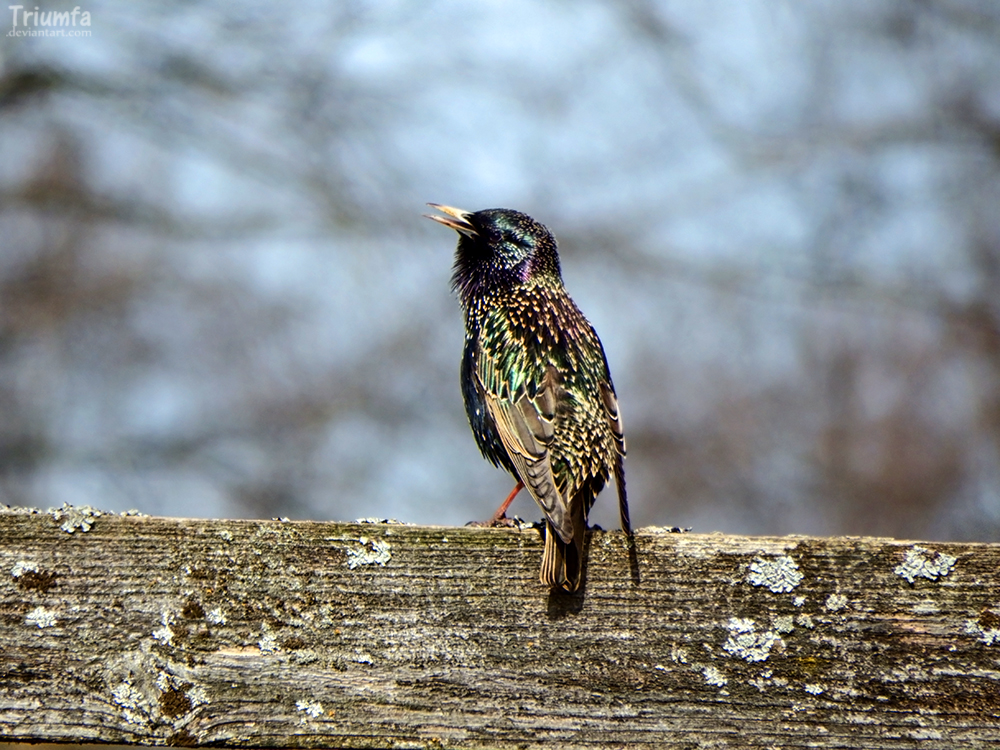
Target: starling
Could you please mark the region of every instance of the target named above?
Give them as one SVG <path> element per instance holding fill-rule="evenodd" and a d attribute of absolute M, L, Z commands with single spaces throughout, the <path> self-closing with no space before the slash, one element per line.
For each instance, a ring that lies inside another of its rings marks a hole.
<path fill-rule="evenodd" d="M 505 208 L 471 212 L 443 205 L 428 204 L 447 216 L 427 216 L 459 232 L 452 282 L 464 312 L 466 335 L 461 367 L 461 385 L 469 422 L 480 450 L 488 461 L 511 472 L 518 484 L 494 517 L 498 519 L 523 485 L 545 513 L 545 544 L 539 580 L 553 589 L 578 590 L 581 581 L 584 539 L 589 511 L 613 471 L 616 480 L 622 528 L 632 542 L 624 475 L 625 444 L 617 399 L 602 345 L 595 331 L 563 287 L 555 238 L 546 227 L 525 214 Z"/>

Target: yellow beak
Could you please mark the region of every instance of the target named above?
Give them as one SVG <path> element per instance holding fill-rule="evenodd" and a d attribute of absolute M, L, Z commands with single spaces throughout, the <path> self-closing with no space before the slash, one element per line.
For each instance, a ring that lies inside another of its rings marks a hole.
<path fill-rule="evenodd" d="M 424 216 L 470 237 L 476 236 L 477 231 L 467 219 L 474 213 L 465 210 L 445 205 L 432 203 L 428 203 L 429 206 L 447 215 L 448 216 L 441 216 L 425 214 Z"/>

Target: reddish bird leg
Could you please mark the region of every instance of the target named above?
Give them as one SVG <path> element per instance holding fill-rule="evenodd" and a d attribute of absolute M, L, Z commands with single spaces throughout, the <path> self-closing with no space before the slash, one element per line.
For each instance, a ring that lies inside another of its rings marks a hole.
<path fill-rule="evenodd" d="M 505 513 L 517 495 L 524 486 L 523 482 L 519 481 L 518 482 L 505 500 L 494 514 L 491 520 L 491 524 L 500 524 L 505 518 Z"/>

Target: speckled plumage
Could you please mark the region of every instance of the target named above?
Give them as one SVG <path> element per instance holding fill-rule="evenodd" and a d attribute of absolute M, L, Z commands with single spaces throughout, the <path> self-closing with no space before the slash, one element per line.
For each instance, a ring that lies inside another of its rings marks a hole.
<path fill-rule="evenodd" d="M 430 203 L 448 217 L 429 217 L 460 232 L 453 279 L 465 316 L 466 338 L 461 367 L 461 384 L 469 421 L 480 451 L 494 464 L 507 470 L 526 487 L 546 515 L 546 542 L 540 577 L 550 587 L 573 591 L 580 585 L 587 514 L 613 472 L 618 488 L 622 527 L 631 537 L 624 477 L 625 446 L 615 392 L 600 339 L 563 287 L 555 239 L 545 227 L 521 212 L 496 208 L 473 212 Z"/>

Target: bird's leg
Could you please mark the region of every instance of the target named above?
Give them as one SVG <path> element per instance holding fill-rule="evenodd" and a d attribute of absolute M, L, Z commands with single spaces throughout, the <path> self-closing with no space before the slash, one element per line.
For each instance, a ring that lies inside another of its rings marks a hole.
<path fill-rule="evenodd" d="M 495 525 L 500 525 L 505 518 L 506 511 L 520 491 L 524 486 L 523 481 L 518 481 L 517 483 L 506 499 L 497 510 L 494 514 L 490 522 Z"/>
<path fill-rule="evenodd" d="M 518 493 L 525 486 L 519 480 L 517 484 L 505 500 L 489 520 L 485 521 L 475 521 L 467 523 L 466 526 L 479 527 L 493 527 L 516 526 L 516 521 L 507 519 L 505 515 L 506 511 Z"/>

